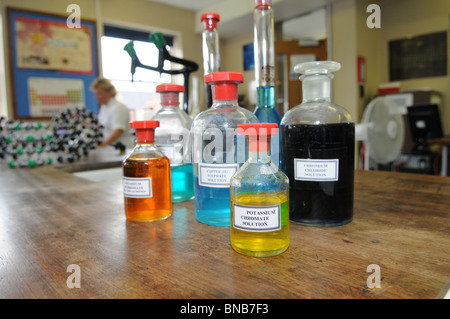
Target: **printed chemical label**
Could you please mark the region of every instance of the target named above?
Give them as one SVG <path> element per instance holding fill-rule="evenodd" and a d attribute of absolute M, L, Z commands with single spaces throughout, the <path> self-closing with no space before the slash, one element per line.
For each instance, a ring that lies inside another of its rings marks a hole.
<path fill-rule="evenodd" d="M 260 207 L 241 205 L 233 203 L 233 226 L 238 229 L 245 231 L 254 232 L 266 232 L 280 230 L 281 228 L 281 205 L 277 205 Z"/>
<path fill-rule="evenodd" d="M 240 164 L 209 164 L 199 163 L 198 166 L 199 181 L 199 185 L 202 186 L 217 188 L 229 188 L 231 178 L 238 169 Z"/>
<path fill-rule="evenodd" d="M 311 181 L 337 181 L 339 178 L 339 159 L 294 159 L 294 175 L 296 180 Z"/>
<path fill-rule="evenodd" d="M 152 197 L 152 183 L 151 178 L 135 178 L 123 177 L 123 182 L 124 196 L 131 198 L 148 198 Z"/>

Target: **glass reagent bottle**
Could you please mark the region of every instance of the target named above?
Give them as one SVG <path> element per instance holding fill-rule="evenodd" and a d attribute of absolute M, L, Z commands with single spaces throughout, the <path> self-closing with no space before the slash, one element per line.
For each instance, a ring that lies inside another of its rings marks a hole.
<path fill-rule="evenodd" d="M 152 119 L 159 121 L 160 125 L 155 131 L 155 143 L 170 161 L 171 173 L 172 201 L 177 202 L 193 199 L 194 195 L 194 187 L 193 168 L 191 158 L 190 130 L 192 123 L 191 118 L 183 111 L 179 108 L 179 93 L 184 92 L 184 86 L 173 84 L 161 84 L 156 87 L 156 92 L 160 93 L 161 103 L 162 107 L 155 115 Z"/>
<path fill-rule="evenodd" d="M 231 180 L 231 226 L 230 239 L 232 247 L 235 251 L 245 255 L 261 257 L 277 255 L 285 251 L 289 245 L 289 181 L 287 177 L 271 160 L 269 155 L 271 135 L 278 134 L 278 126 L 274 123 L 253 123 L 238 125 L 238 133 L 247 136 L 248 141 L 249 157 L 245 164 L 238 170 Z"/>
<path fill-rule="evenodd" d="M 286 113 L 281 121 L 281 147 L 282 169 L 290 179 L 290 220 L 303 225 L 318 226 L 336 226 L 348 223 L 353 219 L 354 166 L 355 128 L 350 113 L 342 107 L 331 102 L 330 96 L 332 73 L 340 69 L 340 64 L 333 61 L 320 61 L 318 62 L 308 62 L 297 65 L 294 69 L 297 73 L 304 73 L 300 78 L 303 82 L 303 102 Z"/>
<path fill-rule="evenodd" d="M 123 173 L 123 185 L 125 212 L 127 220 L 144 221 L 154 221 L 168 218 L 172 212 L 170 169 L 170 161 L 154 144 L 154 129 L 159 126 L 159 121 L 135 121 L 130 123 L 130 128 L 135 129 L 136 133 L 136 146 L 122 163 Z"/>
<path fill-rule="evenodd" d="M 257 118 L 249 111 L 239 106 L 237 100 L 237 89 L 238 83 L 242 83 L 243 77 L 241 73 L 229 72 L 215 72 L 205 76 L 205 82 L 212 85 L 213 103 L 212 107 L 198 114 L 192 123 L 191 136 L 193 140 L 193 157 L 195 188 L 195 214 L 198 221 L 206 224 L 218 226 L 230 226 L 230 181 L 231 177 L 245 160 L 244 156 L 237 151 L 237 139 L 236 134 L 238 124 L 258 122 Z M 239 154 L 243 157 L 242 161 L 239 160 Z"/>
<path fill-rule="evenodd" d="M 217 28 L 217 24 L 220 20 L 220 14 L 209 12 L 211 13 L 205 13 L 201 15 L 201 20 L 204 28 L 202 32 L 202 45 L 203 67 L 205 76 L 211 73 L 220 71 L 220 63 L 219 40 L 219 34 Z M 211 85 L 205 82 L 205 88 L 207 108 L 211 107 L 213 102 L 212 98 Z"/>

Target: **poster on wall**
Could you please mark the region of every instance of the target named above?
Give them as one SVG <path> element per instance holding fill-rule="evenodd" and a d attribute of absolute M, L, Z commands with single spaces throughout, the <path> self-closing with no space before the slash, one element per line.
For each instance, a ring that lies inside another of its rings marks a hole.
<path fill-rule="evenodd" d="M 63 110 L 74 108 L 85 108 L 84 89 L 84 82 L 79 79 L 68 79 L 48 78 L 28 77 L 28 93 L 31 116 L 36 117 L 54 116 Z"/>
<path fill-rule="evenodd" d="M 58 70 L 66 72 L 71 72 L 91 74 L 93 71 L 91 39 L 90 29 L 86 26 L 78 28 L 68 28 L 65 22 L 47 20 L 19 16 L 15 19 L 16 57 L 19 69 L 32 68 L 47 70 Z"/>
<path fill-rule="evenodd" d="M 9 38 L 12 97 L 14 119 L 49 119 L 61 111 L 72 107 L 86 108 L 96 113 L 98 112 L 98 103 L 90 87 L 98 75 L 97 47 L 95 21 L 81 19 L 79 27 L 72 28 L 67 25 L 67 16 L 51 14 L 8 7 L 8 32 Z"/>

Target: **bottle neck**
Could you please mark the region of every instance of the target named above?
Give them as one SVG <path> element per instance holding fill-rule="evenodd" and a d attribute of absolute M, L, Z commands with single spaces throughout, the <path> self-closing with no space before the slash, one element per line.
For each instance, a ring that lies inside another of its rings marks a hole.
<path fill-rule="evenodd" d="M 154 144 L 154 130 L 153 128 L 151 129 L 136 129 L 136 144 L 139 145 L 149 145 Z"/>
<path fill-rule="evenodd" d="M 208 31 L 215 32 L 217 28 L 217 22 L 219 22 L 215 19 L 207 18 L 203 20 L 203 24 L 204 30 Z"/>
<path fill-rule="evenodd" d="M 254 151 L 249 150 L 248 162 L 253 163 L 265 164 L 270 162 L 271 160 L 270 156 L 270 152 L 269 150 L 265 151 L 260 151 L 252 150 Z"/>
<path fill-rule="evenodd" d="M 331 101 L 331 81 L 334 75 L 330 74 L 314 74 L 310 75 L 304 75 L 299 78 L 302 80 L 302 86 L 303 102 L 319 101 L 320 100 Z"/>
<path fill-rule="evenodd" d="M 234 82 L 220 82 L 212 85 L 212 94 L 213 104 L 217 107 L 224 106 L 226 105 L 227 107 L 234 106 L 238 105 L 237 98 L 237 84 Z"/>
<path fill-rule="evenodd" d="M 171 111 L 178 109 L 179 109 L 179 104 L 175 105 L 172 104 L 168 105 L 161 104 L 162 109 L 167 110 L 173 110 Z"/>
<path fill-rule="evenodd" d="M 258 87 L 257 90 L 257 106 L 260 107 L 274 108 L 275 106 L 275 88 L 272 86 L 268 86 L 266 87 Z"/>
<path fill-rule="evenodd" d="M 206 75 L 214 72 L 218 72 L 220 67 L 220 63 L 219 42 L 218 33 L 216 30 L 210 31 L 211 30 L 206 30 L 202 32 L 202 50 L 203 60 L 204 74 Z"/>
<path fill-rule="evenodd" d="M 234 109 L 238 106 L 238 102 L 237 99 L 229 100 L 222 100 L 214 99 L 213 97 L 212 104 L 212 108 L 221 109 Z"/>
<path fill-rule="evenodd" d="M 154 145 L 154 141 L 151 142 L 147 141 L 136 141 L 136 146 L 150 146 Z"/>
<path fill-rule="evenodd" d="M 248 146 L 249 157 L 248 161 L 255 163 L 268 163 L 270 160 L 270 147 L 271 135 L 258 136 L 252 135 L 254 136 L 247 136 L 247 140 Z"/>
<path fill-rule="evenodd" d="M 165 93 L 161 93 L 161 105 L 163 106 L 167 106 L 171 105 L 174 106 L 178 106 L 179 104 L 179 93 L 177 92 L 163 92 Z"/>

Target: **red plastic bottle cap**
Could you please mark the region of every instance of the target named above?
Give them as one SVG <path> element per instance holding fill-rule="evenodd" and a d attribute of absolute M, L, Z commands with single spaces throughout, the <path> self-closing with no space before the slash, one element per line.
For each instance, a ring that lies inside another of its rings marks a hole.
<path fill-rule="evenodd" d="M 272 135 L 278 134 L 278 125 L 275 123 L 248 123 L 246 124 L 238 124 L 238 128 L 237 135 L 243 135 L 248 136 L 249 151 L 263 152 L 267 152 L 270 148 L 270 139 Z"/>
<path fill-rule="evenodd" d="M 221 21 L 220 20 L 220 15 L 216 13 L 205 13 L 201 15 L 201 20 L 204 24 L 205 29 L 211 31 L 217 28 L 217 22 Z"/>
<path fill-rule="evenodd" d="M 216 72 L 205 75 L 205 83 L 212 85 L 212 92 L 214 100 L 237 100 L 237 86 L 239 83 L 243 83 L 243 77 L 242 73 L 234 72 Z"/>
<path fill-rule="evenodd" d="M 135 129 L 136 135 L 137 143 L 153 143 L 154 141 L 154 132 L 155 128 L 159 127 L 160 125 L 159 121 L 156 121 L 151 120 L 147 121 L 137 121 L 129 122 L 129 126 L 131 129 Z"/>
<path fill-rule="evenodd" d="M 179 92 L 184 92 L 185 90 L 184 86 L 180 85 L 172 84 L 161 84 L 156 87 L 156 92 L 161 93 L 161 105 L 171 105 L 178 106 L 179 104 Z"/>
<path fill-rule="evenodd" d="M 264 7 L 262 8 L 267 9 L 267 7 L 272 6 L 272 0 L 255 0 L 255 3 L 256 7 Z"/>
<path fill-rule="evenodd" d="M 156 87 L 156 92 L 160 93 L 161 92 L 184 92 L 185 90 L 184 86 L 175 84 L 161 84 Z"/>

